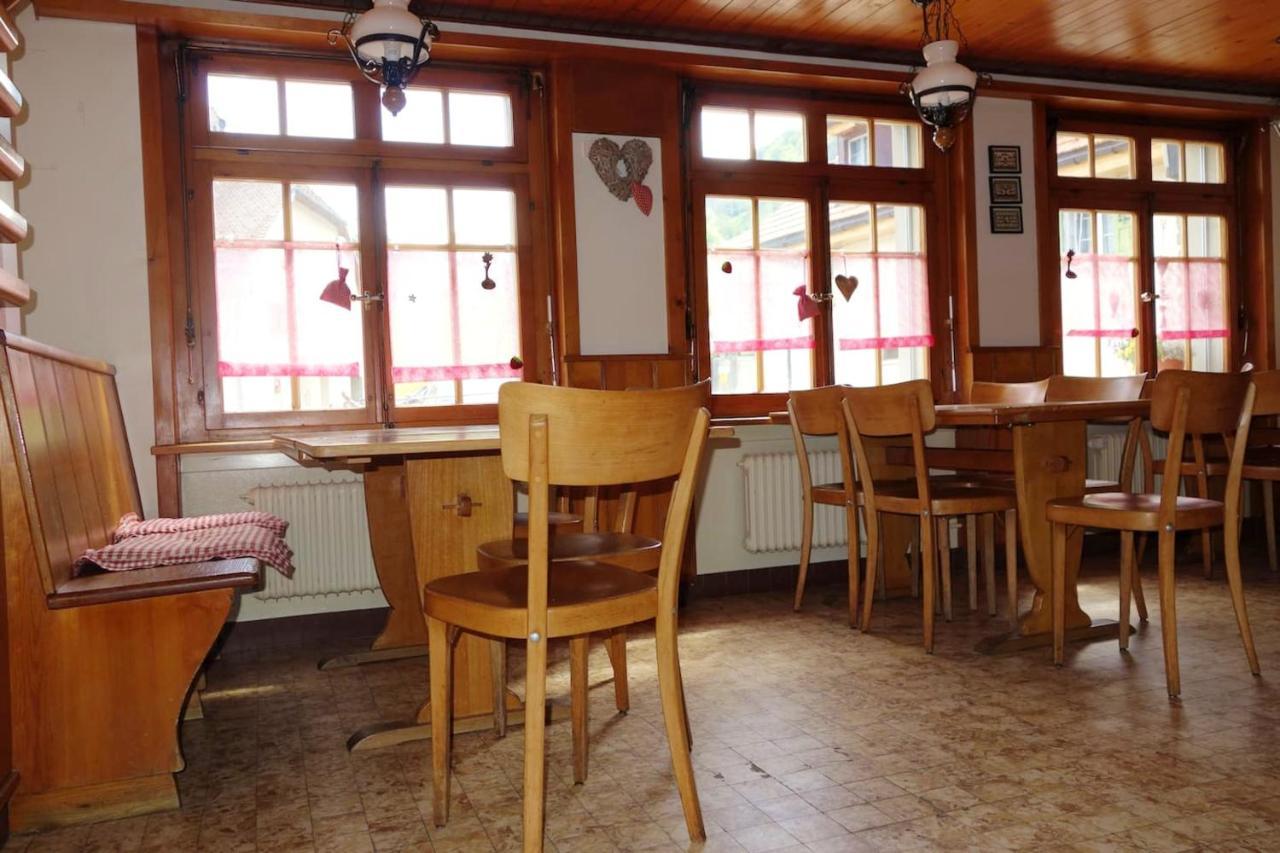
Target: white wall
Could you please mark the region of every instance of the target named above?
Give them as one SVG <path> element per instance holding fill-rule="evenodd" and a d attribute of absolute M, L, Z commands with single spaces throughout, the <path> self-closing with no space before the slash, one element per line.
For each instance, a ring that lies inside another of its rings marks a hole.
<path fill-rule="evenodd" d="M 1030 101 L 992 97 L 984 94 L 976 100 L 973 110 L 975 197 L 976 202 L 979 344 L 986 346 L 1040 345 L 1040 337 L 1035 166 L 1034 108 Z M 1018 145 L 1021 149 L 1023 234 L 991 234 L 989 214 L 990 191 L 988 149 L 989 145 Z"/>
<path fill-rule="evenodd" d="M 18 191 L 18 207 L 32 224 L 32 234 L 21 248 L 22 273 L 36 296 L 25 317 L 25 333 L 40 341 L 116 364 L 123 407 L 146 514 L 156 512 L 156 476 L 150 448 L 154 442 L 145 229 L 135 28 L 130 26 L 35 17 L 30 6 L 15 21 L 27 47 L 12 65 L 14 79 L 29 104 L 27 118 L 15 128 L 18 146 L 30 163 L 29 175 Z M 88 64 L 68 61 L 68 57 L 85 58 Z"/>

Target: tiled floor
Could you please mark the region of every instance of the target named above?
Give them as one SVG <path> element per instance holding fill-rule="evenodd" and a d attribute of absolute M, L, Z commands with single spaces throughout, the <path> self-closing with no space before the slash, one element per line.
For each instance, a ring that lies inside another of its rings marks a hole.
<path fill-rule="evenodd" d="M 909 600 L 878 605 L 874 634 L 857 635 L 844 624 L 840 588 L 814 589 L 803 613 L 794 615 L 784 594 L 697 600 L 683 615 L 681 640 L 701 798 L 708 831 L 707 851 L 948 849 L 1123 850 L 1280 850 L 1280 694 L 1275 677 L 1250 677 L 1223 580 L 1201 580 L 1196 561 L 1188 560 L 1179 577 L 1178 604 L 1184 688 L 1182 704 L 1171 704 L 1165 693 L 1158 621 L 1143 628 L 1124 657 L 1112 642 L 1072 648 L 1067 668 L 1052 668 L 1047 648 L 1006 657 L 978 657 L 974 642 L 1003 625 L 968 613 L 958 573 L 956 622 L 939 625 L 938 653 L 929 658 L 919 646 L 919 609 Z M 522 736 L 519 729 L 500 742 L 488 731 L 456 738 L 456 800 L 446 829 L 432 826 L 427 743 L 348 755 L 344 739 L 363 723 L 410 714 L 424 694 L 425 672 L 420 660 L 323 673 L 313 665 L 321 648 L 228 656 L 211 668 L 204 719 L 184 728 L 188 768 L 179 778 L 185 807 L 178 812 L 13 839 L 5 850 L 318 851 L 518 849 Z M 552 725 L 549 738 L 548 850 L 689 849 L 657 708 L 652 639 L 640 631 L 630 645 L 633 711 L 616 715 L 604 650 L 593 649 L 591 776 L 583 787 L 571 785 L 568 724 Z M 1247 588 L 1263 670 L 1280 672 L 1280 579 L 1254 570 Z M 1096 616 L 1116 615 L 1115 575 L 1105 571 L 1085 583 L 1083 603 Z M 567 665 L 561 648 L 550 695 L 567 693 Z M 1155 605 L 1153 571 L 1147 570 L 1148 599 Z"/>

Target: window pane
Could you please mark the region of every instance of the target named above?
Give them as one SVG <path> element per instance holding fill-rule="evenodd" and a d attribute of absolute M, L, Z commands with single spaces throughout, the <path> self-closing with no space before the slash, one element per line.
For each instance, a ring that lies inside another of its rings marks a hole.
<path fill-rule="evenodd" d="M 754 115 L 755 149 L 757 160 L 770 161 L 803 162 L 807 159 L 805 140 L 805 120 L 801 114 L 784 112 L 756 111 Z"/>
<path fill-rule="evenodd" d="M 1093 139 L 1094 163 L 1095 178 L 1118 179 L 1132 179 L 1136 175 L 1133 140 L 1124 137 L 1095 135 Z"/>
<path fill-rule="evenodd" d="M 895 122 L 876 119 L 873 123 L 875 144 L 873 165 L 880 167 L 919 168 L 923 166 L 921 140 L 921 126 L 916 122 Z"/>
<path fill-rule="evenodd" d="M 1221 183 L 1225 182 L 1224 155 L 1223 145 L 1216 143 L 1188 142 L 1185 144 L 1186 176 L 1187 182 L 1212 183 Z"/>
<path fill-rule="evenodd" d="M 210 74 L 207 79 L 207 90 L 209 106 L 209 129 L 216 132 L 277 135 L 281 132 L 278 100 L 278 87 L 275 79 Z"/>
<path fill-rule="evenodd" d="M 364 389 L 363 312 L 335 293 L 341 304 L 320 298 L 346 268 L 346 284 L 352 292 L 360 292 L 357 222 L 358 189 L 351 185 L 286 185 L 278 181 L 217 181 L 213 182 L 215 292 L 217 311 L 218 369 L 225 412 L 304 411 L 363 408 L 366 404 Z M 289 215 L 285 217 L 284 198 L 289 193 Z"/>
<path fill-rule="evenodd" d="M 879 205 L 851 202 L 834 202 L 828 206 L 832 274 L 855 282 L 853 295 L 847 302 L 839 292 L 838 279 L 833 284 L 833 320 L 836 382 L 861 386 L 890 383 L 926 377 L 928 350 L 933 343 L 928 300 L 927 263 L 923 242 L 923 208 L 915 205 Z"/>
<path fill-rule="evenodd" d="M 800 200 L 733 198 L 709 196 L 706 201 L 709 322 L 713 394 L 779 392 L 812 387 L 813 328 L 811 322 L 798 320 L 796 288 L 808 288 L 808 204 Z"/>
<path fill-rule="evenodd" d="M 406 102 L 398 115 L 393 115 L 385 106 L 380 109 L 382 137 L 385 141 L 427 144 L 441 144 L 445 143 L 443 100 L 443 94 L 440 90 L 413 88 L 405 88 Z"/>
<path fill-rule="evenodd" d="M 453 193 L 455 242 L 460 245 L 509 247 L 515 245 L 515 211 L 514 194 L 509 190 L 465 189 L 455 189 Z"/>
<path fill-rule="evenodd" d="M 1152 165 L 1153 181 L 1183 181 L 1181 160 L 1182 156 L 1182 147 L 1180 143 L 1171 140 L 1153 139 L 1152 144 Z"/>
<path fill-rule="evenodd" d="M 310 241 L 328 243 L 353 243 L 359 240 L 358 192 L 354 186 L 334 184 L 292 184 L 290 193 L 292 236 L 295 241 Z"/>
<path fill-rule="evenodd" d="M 701 111 L 701 140 L 702 156 L 709 158 L 747 160 L 751 158 L 750 116 L 747 110 L 738 110 L 704 107 Z"/>
<path fill-rule="evenodd" d="M 448 95 L 449 123 L 449 140 L 452 144 L 499 147 L 509 147 L 513 145 L 513 123 L 510 99 L 507 95 L 449 91 Z"/>
<path fill-rule="evenodd" d="M 867 166 L 871 165 L 870 138 L 870 123 L 865 119 L 844 116 L 830 115 L 827 118 L 827 160 L 828 164 Z"/>
<path fill-rule="evenodd" d="M 1064 372 L 1070 375 L 1102 376 L 1129 375 L 1137 372 L 1141 342 L 1137 336 L 1136 263 L 1136 216 L 1128 212 L 1062 210 L 1059 215 L 1060 249 L 1062 256 L 1061 298 Z M 1069 262 L 1066 256 L 1068 252 L 1075 252 Z"/>
<path fill-rule="evenodd" d="M 1091 176 L 1089 136 L 1085 134 L 1066 133 L 1060 132 L 1056 134 L 1057 160 L 1057 175 L 1065 177 L 1081 177 L 1086 178 Z"/>
<path fill-rule="evenodd" d="M 286 114 L 286 131 L 288 135 L 295 136 L 350 139 L 354 138 L 354 113 L 352 89 L 349 83 L 333 83 L 287 80 L 285 84 Z"/>
<path fill-rule="evenodd" d="M 1216 216 L 1186 216 L 1174 214 L 1156 214 L 1152 218 L 1155 259 L 1154 278 L 1159 299 L 1156 304 L 1157 332 L 1159 356 L 1158 369 L 1182 368 L 1200 370 L 1225 370 L 1229 325 L 1227 315 L 1227 287 L 1226 264 L 1223 257 L 1225 218 Z"/>
<path fill-rule="evenodd" d="M 433 245 L 446 245 L 449 241 L 448 195 L 445 189 L 434 187 L 387 187 L 385 191 L 386 229 L 388 244 Z"/>
<path fill-rule="evenodd" d="M 408 222 L 400 232 L 414 239 L 398 243 L 389 240 L 387 302 L 391 332 L 392 378 L 397 407 L 492 403 L 502 382 L 520 378 L 522 370 L 511 366 L 512 358 L 520 355 L 518 258 L 513 248 L 499 249 L 514 242 L 515 194 L 509 190 L 481 190 L 458 188 L 451 190 L 458 242 L 448 243 L 448 188 L 388 187 L 386 216 L 390 224 L 399 212 L 424 211 L 423 222 Z M 458 245 L 463 239 L 492 251 L 489 275 L 496 287 L 487 290 L 480 285 L 484 277 L 483 249 L 463 250 Z M 440 243 L 439 248 L 422 248 L 429 243 Z"/>

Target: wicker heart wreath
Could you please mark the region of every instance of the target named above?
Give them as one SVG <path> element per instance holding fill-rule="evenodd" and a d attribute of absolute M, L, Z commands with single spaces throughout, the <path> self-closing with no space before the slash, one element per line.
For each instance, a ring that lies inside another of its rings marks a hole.
<path fill-rule="evenodd" d="M 637 206 L 645 216 L 650 215 L 653 201 L 652 191 L 643 183 L 653 162 L 653 152 L 648 143 L 639 139 L 630 139 L 620 146 L 611 139 L 601 137 L 591 144 L 588 156 L 599 177 L 611 194 L 623 202 L 634 199 Z"/>

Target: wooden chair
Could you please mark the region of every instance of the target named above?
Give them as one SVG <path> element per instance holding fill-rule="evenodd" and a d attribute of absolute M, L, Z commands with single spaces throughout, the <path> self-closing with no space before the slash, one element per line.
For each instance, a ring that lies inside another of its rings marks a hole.
<path fill-rule="evenodd" d="M 452 645 L 460 631 L 525 641 L 527 653 L 523 826 L 525 851 L 542 850 L 545 770 L 545 683 L 548 640 L 564 637 L 580 650 L 590 636 L 654 618 L 660 694 L 673 766 L 689 836 L 695 842 L 705 838 L 690 756 L 677 643 L 677 590 L 691 508 L 709 423 L 704 386 L 652 391 L 612 392 L 508 382 L 498 393 L 502 462 L 507 476 L 529 484 L 530 522 L 527 565 L 455 575 L 435 580 L 424 587 L 424 606 L 428 621 L 435 823 L 443 827 L 449 814 Z M 677 477 L 662 537 L 663 545 L 657 577 L 602 563 L 566 562 L 550 567 L 548 488 L 552 486 L 587 487 L 642 483 Z M 585 667 L 571 666 L 571 682 L 575 780 L 585 780 L 587 767 L 587 688 Z"/>
<path fill-rule="evenodd" d="M 1147 382 L 1146 372 L 1132 376 L 1110 377 L 1091 377 L 1056 375 L 1050 378 L 1044 402 L 1075 402 L 1099 400 L 1112 401 L 1125 401 L 1142 399 Z M 1123 450 L 1118 481 L 1086 479 L 1085 493 L 1100 492 L 1133 491 L 1133 480 L 1143 423 L 1141 419 L 1135 419 L 1130 422 Z"/>
<path fill-rule="evenodd" d="M 882 387 L 845 389 L 842 410 L 855 455 L 868 539 L 866 590 L 874 590 L 879 541 L 879 514 L 883 512 L 916 516 L 920 520 L 923 575 L 924 647 L 931 654 L 934 643 L 935 561 L 941 551 L 940 565 L 944 600 L 950 597 L 949 519 L 958 516 L 1003 513 L 1005 520 L 1007 559 L 1012 566 L 1017 558 L 1016 497 L 1009 489 L 950 481 L 932 482 L 925 459 L 924 435 L 935 428 L 935 411 L 930 382 L 921 380 Z M 876 482 L 872 475 L 866 444 L 866 438 L 910 438 L 915 478 L 908 480 Z M 869 630 L 873 596 L 864 596 L 861 628 L 865 632 Z"/>
<path fill-rule="evenodd" d="M 1280 479 L 1280 446 L 1254 446 L 1247 449 L 1242 472 L 1243 479 L 1257 481 L 1261 488 L 1263 499 L 1263 511 L 1269 567 L 1272 572 L 1278 571 L 1274 495 L 1274 483 Z M 1280 369 L 1251 373 L 1256 390 L 1253 415 L 1269 417 L 1280 415 Z M 1207 473 L 1211 476 L 1220 476 L 1227 473 L 1225 464 L 1209 462 Z"/>
<path fill-rule="evenodd" d="M 844 507 L 848 537 L 849 616 L 851 625 L 856 625 L 859 593 L 858 583 L 860 540 L 857 510 L 858 500 L 847 436 L 840 407 L 847 386 L 827 386 L 822 388 L 791 392 L 787 405 L 799 469 L 802 504 L 802 538 L 799 568 L 794 598 L 794 610 L 800 610 L 806 582 L 812 547 L 815 504 Z M 835 436 L 841 460 L 842 480 L 837 483 L 814 483 L 808 457 L 806 436 Z"/>
<path fill-rule="evenodd" d="M 599 495 L 596 489 L 589 490 L 584 500 L 584 513 L 573 521 L 586 529 L 582 532 L 563 532 L 555 517 L 564 513 L 549 513 L 551 533 L 548 557 L 553 564 L 588 560 L 602 562 L 640 572 L 656 572 L 659 566 L 662 543 L 658 539 L 632 533 L 638 492 L 630 488 L 622 491 L 611 531 L 599 531 Z M 523 530 L 518 526 L 513 538 L 484 543 L 477 548 L 477 564 L 480 571 L 511 568 L 528 563 L 528 542 L 527 513 L 523 513 L 526 523 Z M 629 710 L 629 690 L 626 655 L 626 629 L 620 627 L 606 636 L 605 645 L 614 674 L 615 705 L 623 714 Z M 506 702 L 498 699 L 505 695 L 507 676 L 507 656 L 506 639 L 494 639 L 491 646 L 491 662 L 494 678 L 494 728 L 499 737 L 505 736 L 507 724 Z M 586 643 L 573 646 L 572 652 L 584 658 L 573 665 L 585 667 L 588 648 Z"/>
<path fill-rule="evenodd" d="M 5 417 L 0 420 L 0 499 L 5 557 L 4 615 L 12 646 L 5 688 L 9 691 L 14 766 L 21 775 L 11 811 L 15 829 L 30 830 L 64 823 L 110 819 L 179 807 L 174 773 L 183 768 L 178 724 L 198 673 L 228 615 L 238 591 L 258 585 L 260 566 L 254 559 L 221 560 L 119 572 L 73 572 L 74 561 L 87 549 L 105 546 L 122 515 L 142 510 L 112 367 L 0 331 L 0 383 Z"/>
<path fill-rule="evenodd" d="M 1032 382 L 1010 383 L 976 381 L 971 384 L 969 402 L 975 404 L 998 405 L 1027 405 L 1044 402 L 1049 380 L 1041 380 Z"/>
<path fill-rule="evenodd" d="M 1130 596 L 1133 577 L 1134 532 L 1156 533 L 1158 537 L 1159 589 L 1167 685 L 1171 698 L 1181 693 L 1176 630 L 1174 543 L 1177 531 L 1224 527 L 1227 575 L 1239 630 L 1251 670 L 1257 676 L 1259 669 L 1244 600 L 1239 558 L 1239 531 L 1242 472 L 1256 391 L 1249 375 L 1166 370 L 1157 375 L 1152 394 L 1151 421 L 1153 428 L 1169 433 L 1169 450 L 1160 494 L 1113 492 L 1049 501 L 1045 510 L 1052 524 L 1054 660 L 1057 665 L 1064 663 L 1066 546 L 1070 529 L 1079 526 L 1119 530 L 1121 537 L 1119 648 L 1128 649 Z M 1178 496 L 1178 469 L 1187 438 L 1197 439 L 1209 434 L 1220 434 L 1230 454 L 1225 501 Z"/>

